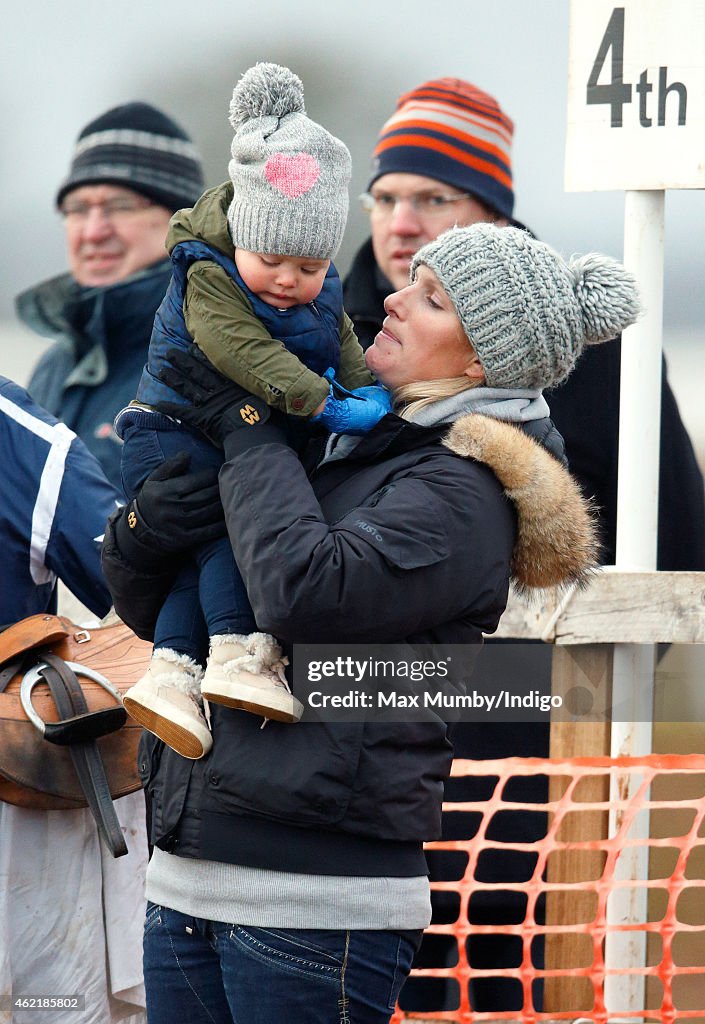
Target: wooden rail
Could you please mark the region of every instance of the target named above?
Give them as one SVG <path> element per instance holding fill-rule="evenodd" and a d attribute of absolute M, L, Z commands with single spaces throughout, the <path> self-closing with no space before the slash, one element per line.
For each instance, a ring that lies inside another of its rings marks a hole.
<path fill-rule="evenodd" d="M 705 643 L 705 572 L 621 572 L 602 570 L 594 575 L 587 588 L 561 594 L 552 589 L 541 591 L 527 600 L 512 590 L 507 608 L 495 636 L 531 640 L 540 639 L 559 645 L 574 645 L 616 643 Z"/>

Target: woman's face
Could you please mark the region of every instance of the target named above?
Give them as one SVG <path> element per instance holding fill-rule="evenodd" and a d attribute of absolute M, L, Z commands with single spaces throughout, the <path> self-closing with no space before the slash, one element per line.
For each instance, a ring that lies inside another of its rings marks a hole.
<path fill-rule="evenodd" d="M 418 268 L 415 282 L 386 298 L 384 305 L 387 316 L 371 347 L 366 351 L 366 364 L 380 382 L 390 389 L 414 382 L 465 376 L 480 381 L 484 375 L 479 359 L 463 330 L 454 306 L 435 275 L 428 267 L 422 265 Z"/>

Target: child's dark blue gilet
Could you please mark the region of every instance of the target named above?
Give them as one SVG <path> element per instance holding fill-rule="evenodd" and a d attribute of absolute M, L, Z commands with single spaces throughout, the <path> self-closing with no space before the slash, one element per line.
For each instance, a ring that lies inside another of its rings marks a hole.
<path fill-rule="evenodd" d="M 185 324 L 183 308 L 188 269 L 195 261 L 210 260 L 222 267 L 249 299 L 255 315 L 274 338 L 278 340 L 308 368 L 322 376 L 326 369 L 333 367 L 337 372 L 340 360 L 340 343 L 339 330 L 342 313 L 342 287 L 337 271 L 331 263 L 320 294 L 314 302 L 281 311 L 265 303 L 249 290 L 238 271 L 234 261 L 215 248 L 197 240 L 177 244 L 171 254 L 173 268 L 171 280 L 165 296 L 155 315 L 147 362 L 138 387 L 137 400 L 151 406 L 161 401 L 188 405 L 187 401 L 158 379 L 159 370 L 168 363 L 166 353 L 171 348 L 187 349 L 194 341 Z"/>

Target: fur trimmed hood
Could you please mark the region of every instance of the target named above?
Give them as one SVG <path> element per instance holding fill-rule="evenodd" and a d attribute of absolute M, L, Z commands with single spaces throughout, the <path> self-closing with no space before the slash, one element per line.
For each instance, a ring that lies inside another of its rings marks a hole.
<path fill-rule="evenodd" d="M 595 513 L 591 503 L 583 497 L 576 481 L 560 463 L 519 427 L 478 414 L 470 414 L 457 419 L 442 443 L 455 454 L 485 464 L 493 471 L 516 510 L 518 527 L 512 562 L 513 580 L 519 590 L 569 584 L 586 585 L 598 562 L 599 550 Z"/>

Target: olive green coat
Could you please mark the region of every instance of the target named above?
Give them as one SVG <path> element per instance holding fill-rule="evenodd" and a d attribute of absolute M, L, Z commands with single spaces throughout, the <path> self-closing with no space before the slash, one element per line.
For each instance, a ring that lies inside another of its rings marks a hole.
<path fill-rule="evenodd" d="M 217 263 L 199 260 L 189 268 L 184 303 L 185 324 L 196 344 L 219 371 L 271 405 L 289 414 L 309 417 L 329 394 L 329 383 L 307 367 L 278 340 L 272 337 L 254 313 L 248 297 Z M 166 242 L 169 253 L 179 243 L 195 239 L 213 246 L 232 259 L 234 248 L 227 224 L 227 209 L 232 199 L 233 185 L 227 182 L 204 193 L 194 207 L 178 211 L 171 220 Z M 341 357 L 337 380 L 349 389 L 371 384 L 374 380 L 365 365 L 364 356 L 347 315 L 343 314 L 340 326 Z"/>

